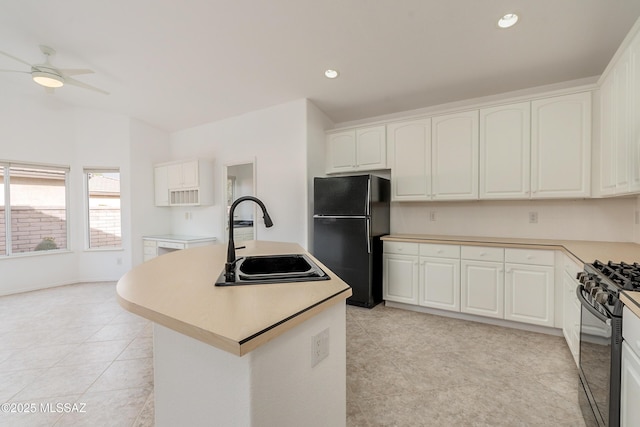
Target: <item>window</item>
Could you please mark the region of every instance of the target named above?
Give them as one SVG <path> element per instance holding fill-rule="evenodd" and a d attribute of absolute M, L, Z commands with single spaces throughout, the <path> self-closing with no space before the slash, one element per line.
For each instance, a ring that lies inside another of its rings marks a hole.
<path fill-rule="evenodd" d="M 120 174 L 118 169 L 94 169 L 84 169 L 87 197 L 88 217 L 88 248 L 92 249 L 107 248 L 122 248 L 121 221 Z"/>
<path fill-rule="evenodd" d="M 67 180 L 68 168 L 51 166 L 5 163 L 0 165 L 2 184 L 0 191 L 0 255 L 7 255 L 56 250 L 67 249 L 68 240 Z"/>

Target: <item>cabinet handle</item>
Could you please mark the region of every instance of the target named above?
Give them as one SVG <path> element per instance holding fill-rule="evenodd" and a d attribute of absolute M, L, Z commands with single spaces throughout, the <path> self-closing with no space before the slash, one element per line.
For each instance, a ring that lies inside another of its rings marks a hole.
<path fill-rule="evenodd" d="M 480 255 L 482 257 L 487 255 L 486 252 L 481 252 Z"/>
<path fill-rule="evenodd" d="M 443 253 L 443 250 L 441 249 L 437 251 L 438 254 Z"/>

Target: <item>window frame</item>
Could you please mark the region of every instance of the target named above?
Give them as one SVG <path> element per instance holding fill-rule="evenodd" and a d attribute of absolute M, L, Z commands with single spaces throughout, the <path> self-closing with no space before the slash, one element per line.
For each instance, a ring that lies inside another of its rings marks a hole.
<path fill-rule="evenodd" d="M 50 255 L 71 252 L 72 250 L 70 215 L 71 210 L 70 195 L 70 176 L 71 168 L 67 165 L 60 165 L 44 163 L 18 161 L 0 160 L 0 166 L 2 170 L 4 182 L 4 197 L 3 199 L 5 215 L 5 253 L 0 255 L 0 259 L 12 259 L 24 257 Z M 11 201 L 11 168 L 20 168 L 48 170 L 64 173 L 65 203 L 65 221 L 66 247 L 62 248 L 39 251 L 33 250 L 26 252 L 14 252 L 13 247 Z"/>
<path fill-rule="evenodd" d="M 119 167 L 103 167 L 84 167 L 82 172 L 83 180 L 83 187 L 84 225 L 83 229 L 84 239 L 84 251 L 89 252 L 120 251 L 124 250 L 123 244 L 122 225 L 123 221 L 122 214 L 122 173 Z M 91 225 L 90 212 L 91 208 L 90 204 L 89 183 L 89 173 L 118 173 L 119 175 L 120 189 L 119 187 L 120 194 L 119 198 L 120 208 L 119 222 L 120 222 L 120 246 L 91 247 Z"/>

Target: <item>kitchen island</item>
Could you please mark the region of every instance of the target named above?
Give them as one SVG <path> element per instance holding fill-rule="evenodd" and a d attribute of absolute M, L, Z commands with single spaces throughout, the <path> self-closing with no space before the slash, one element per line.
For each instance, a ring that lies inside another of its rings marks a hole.
<path fill-rule="evenodd" d="M 178 251 L 149 261 L 133 269 L 120 279 L 117 288 L 118 302 L 126 309 L 154 322 L 154 371 L 156 426 L 198 425 L 252 426 L 345 425 L 346 407 L 345 301 L 351 294 L 351 288 L 315 259 L 331 278 L 323 281 L 216 287 L 214 282 L 224 267 L 226 256 L 226 245 L 213 245 Z M 307 253 L 294 243 L 250 241 L 237 251 L 237 256 Z M 328 349 L 328 356 L 312 366 L 312 343 L 316 342 L 320 336 Z"/>

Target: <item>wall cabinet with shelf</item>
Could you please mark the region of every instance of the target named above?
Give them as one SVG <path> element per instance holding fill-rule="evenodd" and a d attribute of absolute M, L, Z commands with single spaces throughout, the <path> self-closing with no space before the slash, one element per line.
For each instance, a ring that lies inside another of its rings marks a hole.
<path fill-rule="evenodd" d="M 209 205 L 213 203 L 213 172 L 211 162 L 203 159 L 163 163 L 154 165 L 155 206 L 188 206 Z"/>
<path fill-rule="evenodd" d="M 326 158 L 327 166 L 326 170 L 327 174 L 346 172 L 386 169 L 387 165 L 386 129 L 384 125 L 380 125 L 337 132 L 333 132 L 327 133 L 326 140 Z"/>

